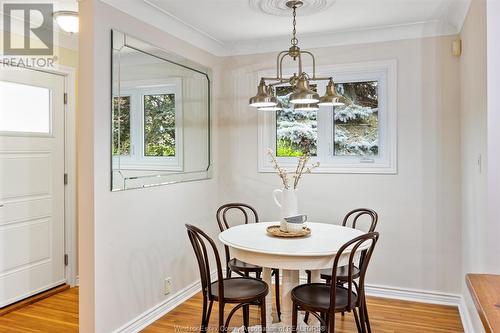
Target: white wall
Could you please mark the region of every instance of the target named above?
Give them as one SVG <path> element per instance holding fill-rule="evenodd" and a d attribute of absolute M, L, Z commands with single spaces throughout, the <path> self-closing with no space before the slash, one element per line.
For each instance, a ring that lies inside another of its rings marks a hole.
<path fill-rule="evenodd" d="M 473 0 L 460 35 L 462 42 L 462 54 L 460 58 L 461 146 L 462 222 L 462 251 L 463 255 L 462 292 L 476 332 L 483 332 L 481 323 L 465 282 L 465 274 L 473 272 L 483 272 L 485 265 L 485 226 L 487 222 L 487 178 L 487 154 L 486 149 L 487 143 L 486 66 L 486 0 Z"/>
<path fill-rule="evenodd" d="M 80 326 L 80 332 L 110 333 L 167 298 L 163 294 L 163 279 L 168 276 L 173 278 L 172 295 L 199 278 L 194 256 L 186 235 L 184 223 L 193 223 L 215 234 L 216 226 L 213 215 L 217 204 L 216 179 L 137 190 L 117 192 L 110 192 L 110 47 L 110 29 L 116 29 L 145 40 L 164 49 L 186 56 L 195 61 L 214 70 L 213 90 L 216 102 L 219 89 L 218 67 L 219 59 L 108 6 L 97 0 L 88 0 L 80 3 L 82 26 L 80 42 L 80 69 L 82 74 L 80 81 L 79 149 L 80 191 L 79 206 L 80 228 Z M 215 101 L 214 110 L 218 107 Z"/>
<path fill-rule="evenodd" d="M 459 60 L 451 55 L 451 43 L 454 37 L 440 37 L 319 49 L 313 50 L 319 65 L 324 65 L 391 59 L 398 60 L 398 175 L 315 174 L 305 176 L 300 187 L 299 204 L 302 212 L 308 214 L 310 220 L 332 223 L 339 223 L 343 215 L 352 208 L 367 206 L 379 211 L 380 219 L 378 229 L 382 235 L 369 272 L 369 284 L 452 293 L 460 293 L 462 274 L 461 266 L 460 153 Z M 280 186 L 279 178 L 274 174 L 257 173 L 257 112 L 248 106 L 248 98 L 255 94 L 258 71 L 274 68 L 275 54 L 230 57 L 226 62 L 224 77 L 225 87 L 221 103 L 219 153 L 225 160 L 220 166 L 220 197 L 222 201 L 238 200 L 250 203 L 260 211 L 263 220 L 277 219 L 279 213 L 271 197 L 272 190 Z"/>
<path fill-rule="evenodd" d="M 253 95 L 258 81 L 257 72 L 274 68 L 274 54 L 217 58 L 95 0 L 81 2 L 82 31 L 80 42 L 81 58 L 79 135 L 80 237 L 80 332 L 111 332 L 165 299 L 162 290 L 163 277 L 174 277 L 173 294 L 197 279 L 192 251 L 185 236 L 184 223 L 193 223 L 215 232 L 214 212 L 218 204 L 229 201 L 244 201 L 256 206 L 263 220 L 277 219 L 279 213 L 271 198 L 271 192 L 281 184 L 276 175 L 257 173 L 257 112 L 247 105 L 249 96 Z M 301 210 L 317 221 L 338 223 L 347 210 L 364 205 L 373 208 L 380 213 L 379 230 L 382 236 L 369 272 L 369 284 L 451 293 L 462 293 L 463 267 L 475 264 L 474 256 L 481 252 L 477 247 L 482 241 L 478 233 L 471 232 L 473 224 L 461 225 L 462 214 L 474 224 L 481 217 L 480 204 L 485 175 L 476 173 L 475 157 L 485 149 L 485 142 L 477 133 L 485 133 L 483 109 L 473 103 L 483 97 L 484 89 L 481 73 L 471 65 L 481 60 L 481 53 L 470 51 L 484 46 L 477 38 L 481 16 L 475 17 L 464 30 L 464 56 L 461 60 L 452 56 L 450 50 L 453 37 L 441 37 L 327 48 L 313 50 L 320 65 L 394 59 L 398 60 L 398 175 L 307 175 L 301 184 L 300 195 Z M 110 121 L 110 28 L 121 30 L 163 48 L 185 56 L 214 70 L 214 134 L 215 176 L 212 180 L 113 193 L 109 191 L 110 177 L 109 153 Z M 460 75 L 473 77 L 473 81 L 460 83 Z M 462 248 L 462 239 L 473 252 Z M 461 195 L 461 186 L 468 192 Z"/>
<path fill-rule="evenodd" d="M 498 42 L 498 37 L 500 34 L 500 1 L 496 0 L 487 0 L 487 90 L 488 126 L 487 130 L 488 134 L 488 165 L 487 169 L 488 185 L 488 213 L 487 224 L 484 230 L 486 235 L 484 256 L 485 254 L 485 269 L 490 273 L 500 274 L 500 244 L 499 240 L 500 234 L 500 127 L 500 46 Z"/>

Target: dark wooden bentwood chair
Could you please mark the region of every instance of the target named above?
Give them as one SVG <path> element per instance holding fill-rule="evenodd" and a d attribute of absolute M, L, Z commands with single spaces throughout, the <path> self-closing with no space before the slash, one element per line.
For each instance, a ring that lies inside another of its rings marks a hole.
<path fill-rule="evenodd" d="M 378 214 L 374 210 L 366 208 L 359 208 L 351 211 L 346 214 L 341 225 L 355 229 L 359 228 L 359 223 L 369 222 L 368 228 L 362 229 L 368 232 L 374 232 L 376 228 L 378 221 Z M 345 281 L 347 277 L 347 268 L 348 267 L 344 266 L 339 268 L 337 272 L 337 280 L 340 282 Z M 328 269 L 326 269 L 321 271 L 321 279 L 325 279 L 328 284 L 332 278 Z M 311 271 L 307 270 L 307 279 L 308 283 L 311 283 Z M 356 279 L 359 274 L 359 270 L 356 266 L 354 269 L 354 275 Z M 367 215 L 368 219 L 363 219 L 363 221 L 360 221 L 360 217 Z M 352 215 L 354 217 L 351 219 Z"/>
<path fill-rule="evenodd" d="M 345 227 L 350 227 L 356 230 L 362 223 L 364 226 L 364 230 L 368 229 L 367 232 L 374 232 L 376 228 L 378 221 L 378 214 L 374 210 L 366 208 L 359 208 L 350 211 L 346 214 L 341 225 Z M 340 284 L 347 280 L 347 266 L 343 266 L 338 268 L 337 275 L 337 282 Z M 328 282 L 329 284 L 332 278 L 331 273 L 329 269 L 321 270 L 320 277 Z M 307 279 L 307 283 L 312 283 L 311 271 L 306 269 Z M 359 276 L 359 268 L 355 266 L 353 275 L 356 280 Z M 304 320 L 307 324 L 309 315 L 310 314 L 306 313 Z M 372 328 L 368 327 L 370 333 Z M 362 217 L 368 217 L 366 218 L 359 219 Z M 343 311 L 341 315 L 344 315 Z"/>
<path fill-rule="evenodd" d="M 379 237 L 378 232 L 371 232 L 360 236 L 348 242 L 341 247 L 335 257 L 331 275 L 331 283 L 316 283 L 300 285 L 293 289 L 291 293 L 291 297 L 293 302 L 292 325 L 292 333 L 296 333 L 298 311 L 302 310 L 312 314 L 321 322 L 321 332 L 335 333 L 335 314 L 341 312 L 353 312 L 358 332 L 364 333 L 368 331 L 369 323 L 368 312 L 366 307 L 364 283 L 367 268 L 374 249 Z M 345 259 L 348 255 L 347 274 L 347 278 L 341 286 L 337 282 L 337 274 L 341 257 Z M 368 247 L 363 252 L 360 260 L 355 260 L 356 252 L 360 247 Z M 357 267 L 359 283 L 355 282 L 355 267 Z"/>
<path fill-rule="evenodd" d="M 217 221 L 221 232 L 222 232 L 228 229 L 233 225 L 229 223 L 229 215 L 234 211 L 243 215 L 243 221 L 245 225 L 252 221 L 258 224 L 259 220 L 257 211 L 249 205 L 242 203 L 227 203 L 218 208 L 216 215 Z M 261 279 L 262 267 L 244 262 L 235 258 L 231 258 L 230 254 L 229 247 L 225 245 L 226 269 L 228 279 L 233 272 L 241 276 L 248 276 L 252 273 L 254 273 L 256 278 Z M 278 318 L 281 318 L 280 303 L 280 291 L 279 280 L 280 276 L 279 269 L 272 269 L 272 275 L 274 275 L 275 287 L 276 311 L 277 309 Z"/>
<path fill-rule="evenodd" d="M 238 309 L 242 308 L 245 332 L 248 332 L 249 320 L 249 305 L 256 305 L 260 307 L 262 332 L 266 332 L 266 321 L 265 298 L 268 293 L 268 286 L 264 281 L 249 277 L 223 278 L 221 262 L 217 247 L 213 240 L 205 233 L 200 229 L 194 226 L 186 224 L 187 232 L 196 256 L 199 268 L 202 286 L 203 302 L 203 311 L 200 332 L 207 332 L 213 303 L 215 301 L 219 302 L 219 321 L 218 332 L 227 332 L 231 318 Z M 210 252 L 214 255 L 217 271 L 217 281 L 211 282 L 211 272 L 209 260 Z M 237 304 L 229 313 L 227 318 L 224 322 L 224 308 L 226 304 Z"/>

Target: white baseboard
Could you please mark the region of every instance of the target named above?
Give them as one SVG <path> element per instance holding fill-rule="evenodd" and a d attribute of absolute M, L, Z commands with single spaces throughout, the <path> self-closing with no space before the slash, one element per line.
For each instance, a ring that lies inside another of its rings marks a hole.
<path fill-rule="evenodd" d="M 454 306 L 458 308 L 465 333 L 476 333 L 463 296 L 456 294 L 451 294 L 393 287 L 377 285 L 366 285 L 366 292 L 368 296 L 402 300 L 425 303 Z M 154 322 L 193 296 L 201 290 L 200 281 L 196 281 L 178 292 L 170 298 L 141 314 L 120 328 L 114 331 L 114 333 L 135 333 L 140 331 Z M 306 278 L 301 276 L 300 283 L 306 283 Z M 217 280 L 216 274 L 212 274 L 212 280 Z"/>
<path fill-rule="evenodd" d="M 201 291 L 201 287 L 200 280 L 197 280 L 175 294 L 169 298 L 146 311 L 118 329 L 113 332 L 116 333 L 134 333 L 139 332 L 178 306 L 183 303 L 196 294 Z M 212 274 L 212 281 L 217 280 L 216 274 Z"/>
<path fill-rule="evenodd" d="M 427 291 L 414 289 L 401 288 L 377 285 L 373 285 L 367 284 L 365 288 L 367 296 L 410 301 L 424 303 L 433 304 L 454 306 L 458 308 L 464 330 L 465 333 L 480 333 L 475 331 L 464 297 L 461 295 Z M 307 281 L 306 276 L 300 276 L 300 283 L 306 283 Z"/>
<path fill-rule="evenodd" d="M 465 333 L 475 333 L 467 307 L 463 295 L 452 294 L 419 290 L 398 288 L 376 285 L 366 285 L 366 294 L 370 296 L 394 299 L 433 304 L 453 306 L 458 308 L 463 328 Z"/>

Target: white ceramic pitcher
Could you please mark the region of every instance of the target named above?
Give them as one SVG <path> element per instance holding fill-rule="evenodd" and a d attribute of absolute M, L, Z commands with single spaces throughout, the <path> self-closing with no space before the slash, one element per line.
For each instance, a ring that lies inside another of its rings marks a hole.
<path fill-rule="evenodd" d="M 285 232 L 287 231 L 286 221 L 283 219 L 286 217 L 298 215 L 298 201 L 297 197 L 296 190 L 292 189 L 277 189 L 273 191 L 273 197 L 275 202 L 280 209 L 281 214 L 280 215 L 280 229 Z M 281 199 L 282 200 L 278 200 L 278 194 Z"/>

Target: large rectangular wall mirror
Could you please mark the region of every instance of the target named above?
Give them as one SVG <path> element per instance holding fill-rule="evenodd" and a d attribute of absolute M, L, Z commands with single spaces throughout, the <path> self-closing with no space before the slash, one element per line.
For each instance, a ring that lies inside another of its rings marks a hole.
<path fill-rule="evenodd" d="M 123 33 L 113 30 L 112 35 L 112 102 L 111 111 L 112 117 L 111 158 L 112 180 L 112 191 L 152 186 L 184 181 L 190 181 L 210 178 L 210 70 L 192 62 L 180 56 L 169 53 Z"/>

